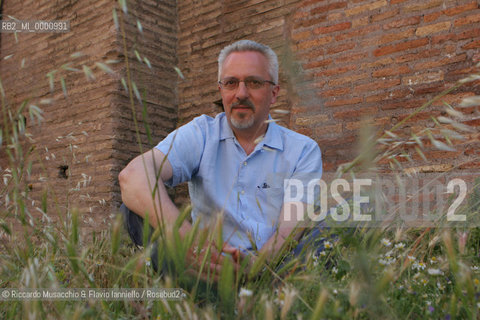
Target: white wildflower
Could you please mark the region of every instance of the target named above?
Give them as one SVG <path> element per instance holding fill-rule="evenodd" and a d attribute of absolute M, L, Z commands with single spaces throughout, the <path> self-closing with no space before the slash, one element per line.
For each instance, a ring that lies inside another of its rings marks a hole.
<path fill-rule="evenodd" d="M 405 244 L 402 242 L 395 244 L 394 248 L 397 249 L 401 249 L 405 247 Z"/>
<path fill-rule="evenodd" d="M 381 241 L 382 244 L 387 247 L 390 247 L 392 243 L 391 242 L 391 241 L 385 238 L 384 237 Z"/>
<path fill-rule="evenodd" d="M 413 269 L 418 270 L 424 270 L 426 267 L 425 263 L 421 262 L 414 262 L 412 266 Z"/>
<path fill-rule="evenodd" d="M 245 297 L 249 297 L 253 295 L 253 291 L 242 287 L 240 290 L 239 295 L 240 298 Z"/>
<path fill-rule="evenodd" d="M 326 249 L 330 249 L 334 247 L 333 246 L 331 242 L 327 241 L 324 242 L 324 246 Z"/>

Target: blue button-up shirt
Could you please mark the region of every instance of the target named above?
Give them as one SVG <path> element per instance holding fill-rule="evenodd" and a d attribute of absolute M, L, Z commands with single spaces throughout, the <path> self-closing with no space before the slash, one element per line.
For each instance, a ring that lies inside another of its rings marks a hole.
<path fill-rule="evenodd" d="M 189 181 L 189 191 L 192 204 L 192 217 L 194 221 L 199 218 L 202 226 L 212 222 L 219 214 L 223 214 L 223 237 L 230 245 L 244 249 L 261 248 L 275 232 L 284 197 L 284 179 L 308 176 L 312 178 L 320 178 L 322 171 L 321 153 L 317 143 L 310 138 L 270 122 L 265 137 L 256 146 L 252 154 L 248 156 L 237 140 L 227 121 L 225 114 L 221 113 L 214 118 L 204 115 L 198 117 L 168 135 L 168 136 L 155 147 L 166 155 L 173 169 L 173 177 L 165 183 L 169 186 L 174 186 L 185 181 Z"/>

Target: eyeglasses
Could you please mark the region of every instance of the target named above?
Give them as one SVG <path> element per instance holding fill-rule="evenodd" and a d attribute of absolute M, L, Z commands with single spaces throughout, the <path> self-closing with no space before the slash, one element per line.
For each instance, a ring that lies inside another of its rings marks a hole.
<path fill-rule="evenodd" d="M 269 80 L 264 80 L 259 78 L 253 77 L 248 77 L 243 80 L 240 80 L 236 78 L 230 78 L 222 79 L 224 80 L 218 82 L 221 86 L 223 89 L 230 90 L 234 90 L 238 88 L 240 82 L 244 82 L 245 86 L 249 89 L 259 89 L 261 88 L 267 83 L 274 85 L 276 85 L 275 83 Z"/>

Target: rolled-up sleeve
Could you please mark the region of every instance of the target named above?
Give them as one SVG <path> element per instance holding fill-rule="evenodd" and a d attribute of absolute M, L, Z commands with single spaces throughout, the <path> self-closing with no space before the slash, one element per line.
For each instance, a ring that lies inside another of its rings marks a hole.
<path fill-rule="evenodd" d="M 157 149 L 167 156 L 173 170 L 173 174 L 170 180 L 165 182 L 166 185 L 173 187 L 183 182 L 191 180 L 192 176 L 197 172 L 205 147 L 205 127 L 206 123 L 205 116 L 196 118 L 187 124 L 179 128 L 171 133 L 155 147 Z"/>

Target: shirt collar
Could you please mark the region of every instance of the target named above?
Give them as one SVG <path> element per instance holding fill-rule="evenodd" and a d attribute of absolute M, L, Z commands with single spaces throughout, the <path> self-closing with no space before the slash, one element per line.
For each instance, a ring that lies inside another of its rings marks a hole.
<path fill-rule="evenodd" d="M 279 150 L 283 150 L 283 142 L 281 136 L 281 131 L 278 125 L 274 122 L 270 122 L 266 133 L 264 138 L 257 146 L 257 148 L 265 146 Z M 220 140 L 224 140 L 230 138 L 235 138 L 234 134 L 229 124 L 224 113 L 221 121 L 221 125 Z M 269 114 L 269 120 L 273 119 Z"/>

